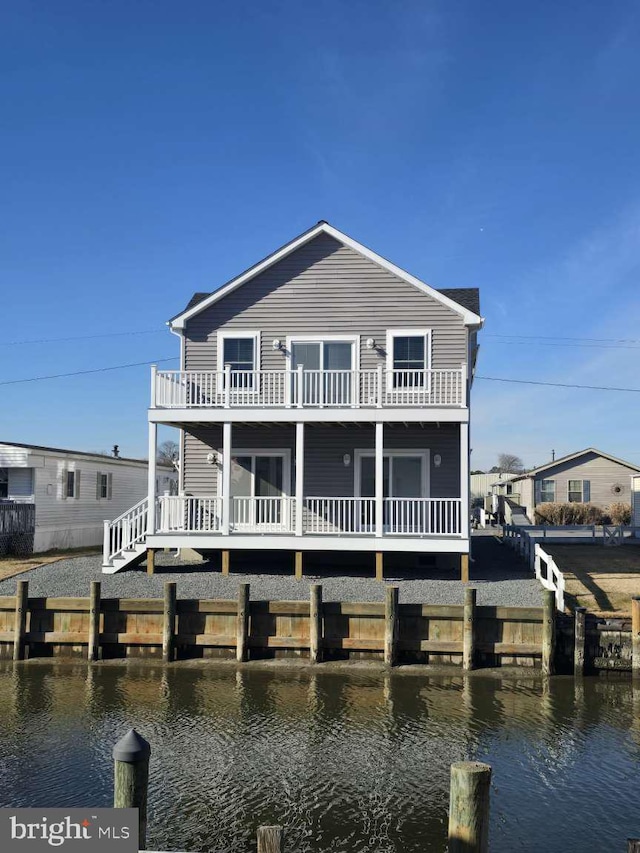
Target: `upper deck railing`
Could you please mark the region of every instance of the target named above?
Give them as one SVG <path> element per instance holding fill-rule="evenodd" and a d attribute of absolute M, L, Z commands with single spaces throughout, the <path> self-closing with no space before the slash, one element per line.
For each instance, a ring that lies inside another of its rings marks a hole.
<path fill-rule="evenodd" d="M 393 408 L 416 407 L 467 407 L 467 373 L 464 365 L 457 369 L 397 370 L 374 369 L 358 370 L 328 370 L 232 371 L 228 368 L 223 371 L 153 371 L 151 407 L 171 409 L 270 408 Z"/>

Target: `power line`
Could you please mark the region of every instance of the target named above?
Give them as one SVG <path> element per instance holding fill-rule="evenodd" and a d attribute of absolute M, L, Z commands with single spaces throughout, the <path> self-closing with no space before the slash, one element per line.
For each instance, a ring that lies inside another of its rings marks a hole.
<path fill-rule="evenodd" d="M 100 338 L 142 335 L 157 333 L 161 331 L 166 331 L 166 327 L 162 328 L 136 331 L 106 333 L 90 335 L 64 337 L 49 339 L 35 339 L 6 342 L 0 342 L 0 346 L 13 346 L 33 344 L 50 343 L 85 340 L 90 340 Z"/>
<path fill-rule="evenodd" d="M 482 376 L 476 375 L 474 379 L 489 381 L 532 385 L 569 388 L 609 391 L 628 392 L 640 393 L 640 388 L 627 388 L 607 386 L 599 386 L 541 381 L 491 377 Z"/>
<path fill-rule="evenodd" d="M 483 332 L 481 337 L 491 337 L 511 339 L 542 340 L 571 341 L 582 341 L 604 343 L 627 344 L 629 343 L 640 344 L 640 339 L 621 339 L 599 338 L 576 337 L 562 336 L 521 335 L 504 335 L 492 333 L 487 333 Z"/>
<path fill-rule="evenodd" d="M 548 340 L 528 340 L 524 341 L 516 340 L 501 340 L 493 342 L 502 345 L 531 346 L 537 345 L 542 346 L 552 346 L 590 348 L 615 349 L 640 350 L 640 346 L 633 345 L 611 344 L 585 343 L 572 343 Z"/>
<path fill-rule="evenodd" d="M 117 370 L 140 366 L 150 365 L 177 360 L 177 356 L 173 357 L 157 359 L 152 361 L 145 361 L 120 365 L 78 371 L 67 373 L 48 375 L 19 379 L 0 381 L 0 386 L 32 382 L 90 374 Z"/>

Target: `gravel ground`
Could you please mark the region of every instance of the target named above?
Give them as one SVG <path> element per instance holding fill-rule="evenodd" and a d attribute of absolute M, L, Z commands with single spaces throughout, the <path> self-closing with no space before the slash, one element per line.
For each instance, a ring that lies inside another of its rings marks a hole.
<path fill-rule="evenodd" d="M 106 598 L 125 597 L 162 597 L 165 581 L 176 581 L 178 598 L 235 598 L 240 582 L 249 582 L 251 599 L 299 600 L 308 598 L 310 583 L 323 583 L 323 600 L 384 601 L 384 585 L 370 578 L 359 576 L 309 576 L 298 582 L 288 573 L 221 575 L 218 571 L 202 570 L 203 564 L 184 563 L 169 555 L 161 554 L 156 561 L 158 570 L 154 576 L 147 576 L 144 567 L 112 575 L 102 575 L 100 556 L 76 557 L 36 568 L 19 576 L 0 582 L 0 595 L 14 595 L 18 579 L 29 581 L 29 596 L 88 596 L 90 580 L 102 581 L 102 596 Z M 489 572 L 482 580 L 472 580 L 471 585 L 476 587 L 478 605 L 537 606 L 542 605 L 542 586 L 534 579 L 515 572 L 496 571 L 494 579 Z M 404 603 L 462 604 L 464 586 L 452 573 L 448 576 L 429 577 L 426 569 L 421 578 L 388 578 L 387 582 L 397 582 L 400 587 L 400 601 Z"/>

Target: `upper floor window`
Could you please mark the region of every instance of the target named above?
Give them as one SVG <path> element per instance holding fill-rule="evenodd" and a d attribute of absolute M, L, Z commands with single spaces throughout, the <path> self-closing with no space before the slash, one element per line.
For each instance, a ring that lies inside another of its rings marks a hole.
<path fill-rule="evenodd" d="M 555 502 L 556 497 L 555 486 L 555 480 L 551 479 L 544 479 L 541 481 L 540 494 L 540 502 Z"/>
<path fill-rule="evenodd" d="M 260 335 L 256 332 L 242 332 L 219 333 L 218 356 L 219 371 L 225 371 L 228 367 L 232 375 L 231 382 L 231 388 L 242 389 L 252 389 L 254 385 L 254 372 L 259 369 L 259 349 Z"/>
<path fill-rule="evenodd" d="M 0 499 L 8 498 L 8 468 L 0 467 Z"/>
<path fill-rule="evenodd" d="M 392 379 L 390 385 L 394 388 L 424 388 L 428 386 L 428 376 L 427 372 L 430 367 L 431 355 L 431 330 L 419 329 L 403 329 L 401 330 L 389 330 L 387 334 L 387 368 L 391 373 Z"/>

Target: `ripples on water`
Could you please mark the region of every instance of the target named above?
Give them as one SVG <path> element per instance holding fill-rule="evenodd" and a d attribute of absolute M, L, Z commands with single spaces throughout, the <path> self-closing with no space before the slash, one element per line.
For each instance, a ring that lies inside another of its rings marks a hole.
<path fill-rule="evenodd" d="M 492 764 L 491 851 L 574 851 L 600 853 L 624 849 L 626 837 L 640 835 L 640 690 L 625 682 L 557 678 L 547 687 L 538 679 L 448 678 L 401 673 L 389 676 L 331 672 L 319 673 L 225 668 L 95 667 L 40 664 L 0 669 L 0 806 L 109 806 L 112 794 L 111 745 L 132 725 L 152 741 L 149 848 L 234 853 L 253 850 L 256 826 L 275 823 L 286 826 L 288 852 L 444 851 L 450 763 L 470 757 Z"/>

